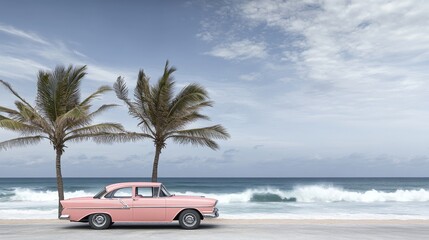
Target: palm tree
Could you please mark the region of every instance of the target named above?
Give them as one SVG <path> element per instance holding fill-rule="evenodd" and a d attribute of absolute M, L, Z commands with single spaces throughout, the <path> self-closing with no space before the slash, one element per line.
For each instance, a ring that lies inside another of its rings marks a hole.
<path fill-rule="evenodd" d="M 185 87 L 175 96 L 173 91 L 175 83 L 171 74 L 177 70 L 173 67 L 169 67 L 168 60 L 165 66 L 163 75 L 154 86 L 150 86 L 149 79 L 145 74 L 143 70 L 139 71 L 136 87 L 134 91 L 134 102 L 128 98 L 128 90 L 123 78 L 119 77 L 114 85 L 114 89 L 117 97 L 125 103 L 128 108 L 130 115 L 139 121 L 138 125 L 142 130 L 141 137 L 153 139 L 155 147 L 155 154 L 153 164 L 152 177 L 152 181 L 156 183 L 158 176 L 158 169 L 159 159 L 162 149 L 166 147 L 166 140 L 171 139 L 178 144 L 191 144 L 210 147 L 212 149 L 218 149 L 218 145 L 213 139 L 226 139 L 230 137 L 225 128 L 220 125 L 200 128 L 186 129 L 187 125 L 195 121 L 202 119 L 209 120 L 209 117 L 200 113 L 200 110 L 205 107 L 211 107 L 213 102 L 209 100 L 207 91 L 201 86 L 197 84 L 191 84 Z"/>
<path fill-rule="evenodd" d="M 9 130 L 21 133 L 21 137 L 8 140 L 0 143 L 0 149 L 7 149 L 12 147 L 38 143 L 43 140 L 48 140 L 51 144 L 56 153 L 56 177 L 59 201 L 64 199 L 64 192 L 62 175 L 61 170 L 61 157 L 66 146 L 65 144 L 70 141 L 77 142 L 91 139 L 98 143 L 111 143 L 115 141 L 125 141 L 138 138 L 138 136 L 126 133 L 121 124 L 108 122 L 91 125 L 92 120 L 101 113 L 115 106 L 114 104 L 104 104 L 94 111 L 90 111 L 91 103 L 95 98 L 112 89 L 107 86 L 103 86 L 80 102 L 80 84 L 85 75 L 86 66 L 74 67 L 70 65 L 68 68 L 61 66 L 57 66 L 54 71 L 40 71 L 38 75 L 37 88 L 37 94 L 35 106 L 31 105 L 12 88 L 7 82 L 0 80 L 1 85 L 5 86 L 18 100 L 15 102 L 16 110 L 0 106 L 0 112 L 9 116 L 0 115 L 0 128 Z M 58 201 L 58 215 L 60 215 L 62 210 L 62 205 Z"/>

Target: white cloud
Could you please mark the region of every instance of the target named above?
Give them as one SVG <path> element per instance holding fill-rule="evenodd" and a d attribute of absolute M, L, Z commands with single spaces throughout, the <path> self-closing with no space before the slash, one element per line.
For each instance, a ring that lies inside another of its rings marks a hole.
<path fill-rule="evenodd" d="M 213 30 L 213 23 L 210 21 L 202 21 L 200 22 L 201 28 L 200 32 L 196 34 L 196 37 L 204 41 L 209 42 L 213 41 L 218 34 L 218 32 Z"/>
<path fill-rule="evenodd" d="M 16 28 L 12 26 L 5 25 L 0 23 L 0 31 L 11 35 L 33 41 L 39 43 L 47 45 L 49 45 L 49 43 L 35 33 L 27 32 Z"/>
<path fill-rule="evenodd" d="M 212 31 L 211 49 L 216 50 L 231 45 L 231 39 L 251 39 L 255 41 L 263 40 L 265 57 L 256 64 L 238 62 L 233 67 L 241 72 L 224 73 L 231 79 L 246 80 L 250 82 L 229 81 L 227 86 L 217 83 L 212 88 L 211 94 L 224 111 L 217 116 L 233 127 L 234 144 L 250 144 L 247 130 L 252 129 L 252 135 L 266 140 L 257 143 L 278 150 L 273 155 L 294 155 L 304 152 L 316 153 L 327 159 L 338 153 L 345 154 L 356 151 L 374 154 L 387 153 L 397 156 L 405 156 L 416 153 L 427 154 L 427 136 L 421 133 L 429 120 L 429 70 L 428 66 L 429 60 L 429 1 L 405 1 L 395 2 L 382 0 L 373 2 L 351 1 L 291 1 L 263 0 L 258 1 L 228 1 L 227 6 L 229 17 L 212 17 L 213 25 L 225 27 L 222 35 L 217 35 L 218 28 L 210 29 L 207 23 L 202 25 L 203 31 Z M 219 53 L 224 59 L 234 59 L 229 51 Z M 300 146 L 285 144 L 286 140 Z M 253 81 L 262 77 L 264 81 Z"/>
<path fill-rule="evenodd" d="M 288 79 L 283 83 L 294 86 L 295 90 L 276 97 L 284 103 L 293 104 L 309 116 L 321 115 L 356 117 L 360 118 L 373 116 L 380 117 L 397 116 L 410 117 L 409 111 L 418 107 L 421 101 L 428 101 L 426 90 L 429 86 L 429 69 L 427 65 L 429 58 L 429 2 L 413 0 L 396 2 L 386 0 L 372 2 L 352 1 L 292 1 L 266 0 L 240 2 L 235 8 L 241 22 L 249 27 L 249 34 L 256 28 L 265 28 L 284 37 L 283 41 L 279 43 L 279 39 L 265 38 L 266 47 L 281 54 L 269 56 L 265 61 L 265 69 L 260 67 L 259 72 L 270 71 L 284 74 L 277 79 Z M 293 80 L 293 74 L 301 81 L 300 86 Z"/>
<path fill-rule="evenodd" d="M 24 58 L 20 58 L 4 55 L 0 55 L 0 77 L 7 79 L 22 78 L 28 80 L 34 80 L 38 71 L 42 69 L 47 69 L 48 67 L 42 64 L 31 59 Z"/>
<path fill-rule="evenodd" d="M 76 50 L 73 50 L 73 51 L 76 55 L 84 58 L 88 58 L 86 55 Z"/>
<path fill-rule="evenodd" d="M 253 73 L 243 74 L 238 77 L 242 80 L 247 81 L 254 81 L 259 79 L 261 74 L 257 72 L 251 72 Z"/>
<path fill-rule="evenodd" d="M 245 39 L 246 40 L 237 41 L 225 44 L 221 44 L 216 46 L 209 52 L 207 54 L 217 57 L 223 58 L 229 60 L 237 59 L 238 60 L 244 60 L 254 58 L 263 58 L 267 56 L 266 48 L 266 44 L 262 42 L 255 42 Z"/>
<path fill-rule="evenodd" d="M 285 45 L 290 47 L 284 54 L 284 58 L 294 62 L 302 75 L 313 80 L 325 81 L 343 87 L 356 89 L 358 83 L 363 85 L 366 89 L 370 86 L 377 87 L 378 83 L 386 81 L 383 85 L 391 89 L 396 88 L 404 89 L 404 85 L 415 85 L 417 81 L 427 79 L 426 63 L 429 59 L 429 19 L 427 15 L 429 8 L 429 3 L 421 1 L 403 1 L 399 2 L 383 1 L 369 2 L 355 1 L 282 1 L 269 0 L 245 2 L 240 8 L 241 18 L 269 26 L 284 32 L 285 36 L 297 36 L 295 40 Z"/>
<path fill-rule="evenodd" d="M 89 65 L 88 70 L 88 79 L 106 82 L 114 82 L 118 76 L 121 75 L 130 80 L 135 73 L 127 69 L 123 69 L 101 65 L 87 57 L 84 53 L 72 48 L 63 42 L 58 40 L 49 42 L 45 40 L 37 34 L 24 31 L 11 26 L 4 25 L 0 23 L 0 34 L 3 32 L 14 37 L 13 41 L 4 40 L 0 46 L 0 77 L 7 81 L 17 79 L 35 80 L 38 71 L 42 69 L 47 70 L 59 64 Z M 15 42 L 16 37 L 25 42 Z"/>
<path fill-rule="evenodd" d="M 202 40 L 207 42 L 211 42 L 214 38 L 213 34 L 209 31 L 203 31 L 197 34 L 195 35 Z"/>

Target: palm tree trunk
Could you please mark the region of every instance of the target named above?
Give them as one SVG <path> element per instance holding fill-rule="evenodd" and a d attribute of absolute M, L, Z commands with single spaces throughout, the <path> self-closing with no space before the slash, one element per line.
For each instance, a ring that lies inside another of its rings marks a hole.
<path fill-rule="evenodd" d="M 153 182 L 157 182 L 158 174 L 158 168 L 159 158 L 161 151 L 162 148 L 160 144 L 156 144 L 156 150 L 153 164 L 152 181 Z"/>
<path fill-rule="evenodd" d="M 57 183 L 58 199 L 58 219 L 61 215 L 61 213 L 63 208 L 61 204 L 60 203 L 61 200 L 64 200 L 64 192 L 62 175 L 61 170 L 61 160 L 62 152 L 63 152 L 61 148 L 56 148 L 56 177 Z"/>

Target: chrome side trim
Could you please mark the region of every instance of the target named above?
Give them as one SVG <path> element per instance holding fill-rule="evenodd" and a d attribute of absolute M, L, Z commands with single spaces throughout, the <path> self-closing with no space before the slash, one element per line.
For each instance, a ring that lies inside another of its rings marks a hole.
<path fill-rule="evenodd" d="M 211 206 L 141 206 L 131 207 L 134 208 L 210 208 L 213 206 L 209 205 Z"/>
<path fill-rule="evenodd" d="M 117 207 L 75 207 L 71 208 L 67 208 L 70 209 L 109 209 L 124 210 L 128 210 L 131 208 Z"/>
<path fill-rule="evenodd" d="M 60 215 L 59 219 L 62 220 L 69 220 L 70 218 L 70 216 L 68 215 Z"/>
<path fill-rule="evenodd" d="M 133 208 L 208 208 L 213 206 L 167 206 L 169 207 L 163 206 L 145 206 L 129 207 L 127 204 L 126 206 L 120 207 L 77 207 L 67 208 L 70 209 L 125 209 L 127 210 Z"/>

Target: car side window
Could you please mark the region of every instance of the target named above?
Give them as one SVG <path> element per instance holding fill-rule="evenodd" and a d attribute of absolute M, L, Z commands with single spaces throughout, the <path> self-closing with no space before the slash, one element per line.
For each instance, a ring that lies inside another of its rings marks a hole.
<path fill-rule="evenodd" d="M 157 193 L 156 189 L 158 188 L 148 187 L 137 187 L 136 190 L 136 197 L 140 197 L 147 198 L 157 197 Z"/>
<path fill-rule="evenodd" d="M 158 197 L 159 195 L 159 187 L 154 187 L 153 190 L 153 197 Z"/>
<path fill-rule="evenodd" d="M 121 188 L 117 190 L 116 190 L 111 194 L 109 194 L 109 197 L 114 198 L 131 198 L 132 196 L 132 188 L 130 187 L 126 187 L 128 188 Z"/>
<path fill-rule="evenodd" d="M 167 197 L 167 195 L 164 190 L 163 188 L 162 190 L 161 190 L 159 195 L 161 196 L 159 197 Z"/>
<path fill-rule="evenodd" d="M 166 190 L 164 186 L 162 186 L 159 194 L 160 197 L 169 197 L 170 195 L 168 191 Z"/>

